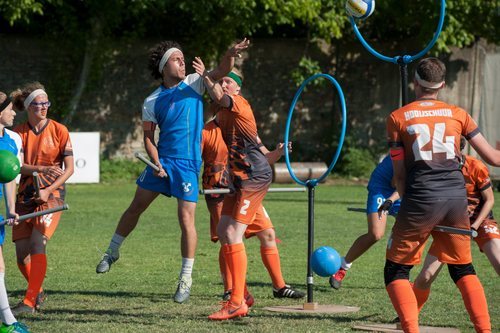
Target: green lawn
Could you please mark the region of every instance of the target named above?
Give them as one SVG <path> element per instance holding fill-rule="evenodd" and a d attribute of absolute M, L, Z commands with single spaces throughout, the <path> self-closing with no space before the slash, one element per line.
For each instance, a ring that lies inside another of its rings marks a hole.
<path fill-rule="evenodd" d="M 128 205 L 136 188 L 133 184 L 69 186 L 67 200 L 72 210 L 64 213 L 59 227 L 48 247 L 48 259 L 49 263 L 45 285 L 49 297 L 41 313 L 23 318 L 33 332 L 235 332 L 243 331 L 260 332 L 353 332 L 352 328 L 356 323 L 387 322 L 396 317 L 383 285 L 383 270 L 386 238 L 381 241 L 355 263 L 341 289 L 337 291 L 331 289 L 326 278 L 315 277 L 314 298 L 321 304 L 342 304 L 362 307 L 358 313 L 337 315 L 276 314 L 263 310 L 264 306 L 301 304 L 301 301 L 273 299 L 270 279 L 261 261 L 258 241 L 252 238 L 246 242 L 249 263 L 248 284 L 257 301 L 249 317 L 229 322 L 209 322 L 206 317 L 218 308 L 222 288 L 218 272 L 218 246 L 208 240 L 208 215 L 203 198 L 198 206 L 197 221 L 199 244 L 194 269 L 192 295 L 189 304 L 177 305 L 172 299 L 180 266 L 179 238 L 180 233 L 176 217 L 176 203 L 173 199 L 159 198 L 143 216 L 137 228 L 122 246 L 121 258 L 106 275 L 96 275 L 95 268 L 112 235 L 119 216 Z M 366 191 L 362 186 L 321 186 L 316 189 L 316 221 L 315 244 L 332 246 L 344 255 L 354 239 L 366 230 L 365 216 L 361 213 L 347 212 L 346 207 L 364 207 Z M 279 246 L 282 260 L 282 269 L 287 282 L 305 290 L 307 241 L 307 193 L 274 194 L 268 194 L 265 204 L 282 242 Z M 421 324 L 458 327 L 463 333 L 473 331 L 458 291 L 444 269 L 435 283 L 429 300 L 421 315 Z M 473 254 L 476 270 L 486 290 L 494 331 L 500 328 L 500 290 L 497 276 L 487 260 L 473 245 Z M 17 303 L 22 297 L 26 284 L 16 266 L 13 245 L 8 241 L 4 247 L 7 269 L 6 278 L 12 304 Z M 418 271 L 418 267 L 413 270 L 413 278 Z"/>

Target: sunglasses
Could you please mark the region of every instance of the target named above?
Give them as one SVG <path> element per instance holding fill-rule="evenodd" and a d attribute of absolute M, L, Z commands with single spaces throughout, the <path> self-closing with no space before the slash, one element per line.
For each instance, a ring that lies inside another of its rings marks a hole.
<path fill-rule="evenodd" d="M 41 102 L 37 103 L 38 102 L 33 102 L 29 105 L 32 105 L 39 109 L 41 109 L 46 107 L 47 108 L 51 106 L 51 102 L 49 101 L 45 102 Z"/>

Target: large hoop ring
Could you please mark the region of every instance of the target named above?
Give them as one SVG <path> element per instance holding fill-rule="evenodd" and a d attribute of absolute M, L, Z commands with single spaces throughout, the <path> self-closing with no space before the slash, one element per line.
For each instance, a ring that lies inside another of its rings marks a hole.
<path fill-rule="evenodd" d="M 346 114 L 346 108 L 344 95 L 342 89 L 336 80 L 331 75 L 320 73 L 310 77 L 303 82 L 297 91 L 295 95 L 289 110 L 286 126 L 284 142 L 285 144 L 285 159 L 288 170 L 293 180 L 297 183 L 303 186 L 315 186 L 330 174 L 336 163 L 340 154 L 344 141 L 346 130 L 347 119 Z M 297 178 L 292 168 L 290 163 L 288 146 L 290 129 L 293 113 L 298 100 L 308 83 L 320 77 L 329 80 L 336 89 L 338 93 L 339 99 L 341 105 L 342 119 L 341 132 L 338 146 L 328 170 L 320 177 L 315 179 L 310 179 L 306 181 L 303 181 Z"/>

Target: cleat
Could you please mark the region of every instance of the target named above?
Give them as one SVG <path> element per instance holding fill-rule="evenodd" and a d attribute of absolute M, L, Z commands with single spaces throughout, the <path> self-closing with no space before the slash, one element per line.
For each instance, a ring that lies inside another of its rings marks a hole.
<path fill-rule="evenodd" d="M 284 287 L 278 290 L 278 289 L 273 288 L 273 296 L 276 298 L 291 298 L 296 299 L 305 297 L 305 293 L 301 291 L 295 290 L 289 285 L 285 285 Z"/>
<path fill-rule="evenodd" d="M 255 302 L 255 300 L 253 296 L 249 293 L 246 293 L 244 297 L 245 303 L 247 304 L 248 308 L 252 307 Z"/>
<path fill-rule="evenodd" d="M 192 280 L 189 276 L 189 278 L 185 277 L 181 277 L 178 282 L 178 286 L 176 292 L 174 296 L 174 301 L 177 303 L 184 303 L 189 299 L 191 286 L 192 284 Z"/>
<path fill-rule="evenodd" d="M 28 328 L 25 324 L 18 322 L 16 322 L 11 325 L 6 325 L 4 322 L 0 327 L 0 333 L 29 333 Z"/>
<path fill-rule="evenodd" d="M 42 307 L 44 302 L 45 302 L 47 298 L 47 293 L 46 295 L 45 291 L 40 291 L 42 292 L 39 292 L 36 299 L 35 310 L 38 311 L 39 311 L 41 307 Z"/>
<path fill-rule="evenodd" d="M 211 320 L 227 320 L 240 317 L 247 316 L 249 311 L 247 305 L 244 301 L 238 306 L 233 304 L 229 301 L 225 302 L 222 302 L 222 308 L 218 311 L 207 317 Z"/>
<path fill-rule="evenodd" d="M 16 316 L 24 314 L 34 314 L 35 312 L 35 308 L 28 305 L 22 301 L 12 308 L 11 309 L 13 315 Z"/>
<path fill-rule="evenodd" d="M 231 290 L 227 290 L 227 292 L 226 290 L 222 296 L 222 300 L 224 301 L 228 301 L 230 300 L 231 292 L 232 292 Z"/>
<path fill-rule="evenodd" d="M 97 266 L 96 269 L 96 273 L 100 274 L 108 272 L 110 269 L 111 265 L 119 259 L 119 254 L 115 255 L 117 256 L 111 254 L 111 250 L 109 249 L 108 249 Z"/>
<path fill-rule="evenodd" d="M 343 278 L 344 279 L 347 272 L 347 270 L 340 268 L 337 272 L 330 277 L 329 282 L 332 288 L 336 289 L 340 289 L 342 282 Z"/>

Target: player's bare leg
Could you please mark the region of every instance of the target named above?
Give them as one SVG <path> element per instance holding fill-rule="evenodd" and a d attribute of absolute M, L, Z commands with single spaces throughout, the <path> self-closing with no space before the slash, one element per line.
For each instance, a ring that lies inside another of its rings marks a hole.
<path fill-rule="evenodd" d="M 353 261 L 363 255 L 366 251 L 383 237 L 385 233 L 387 219 L 387 215 L 383 214 L 379 217 L 379 213 L 371 213 L 367 215 L 368 228 L 368 232 L 358 237 L 354 242 L 348 251 L 345 257 L 342 257 L 341 267 L 338 272 L 331 277 L 329 281 L 332 288 L 339 289 L 344 278 Z"/>
<path fill-rule="evenodd" d="M 116 228 L 115 232 L 105 253 L 96 268 L 96 273 L 105 273 L 109 271 L 112 264 L 119 259 L 119 249 L 125 239 L 135 228 L 141 215 L 155 199 L 158 195 L 158 193 L 144 189 L 138 186 L 133 199 L 129 206 L 122 215 Z"/>
<path fill-rule="evenodd" d="M 173 300 L 178 303 L 184 303 L 189 299 L 192 282 L 192 278 L 191 278 L 197 244 L 197 234 L 195 226 L 195 215 L 196 203 L 178 199 L 178 217 L 181 230 L 181 244 L 182 266 L 179 277 L 178 286 Z"/>
<path fill-rule="evenodd" d="M 484 244 L 482 250 L 485 254 L 498 275 L 500 275 L 500 239 L 491 239 L 491 240 Z"/>

